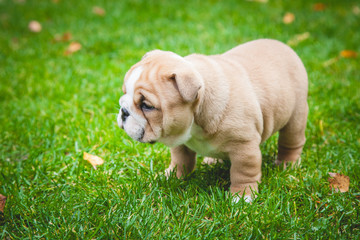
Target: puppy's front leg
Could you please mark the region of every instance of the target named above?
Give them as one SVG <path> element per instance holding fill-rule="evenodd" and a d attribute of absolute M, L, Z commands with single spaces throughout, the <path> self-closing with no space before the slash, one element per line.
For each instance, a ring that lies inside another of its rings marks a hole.
<path fill-rule="evenodd" d="M 180 146 L 172 148 L 171 149 L 171 162 L 169 168 L 165 170 L 165 173 L 167 177 L 169 177 L 171 172 L 176 166 L 176 176 L 179 178 L 193 171 L 194 167 L 195 167 L 196 157 L 196 153 L 184 145 L 180 145 Z"/>
<path fill-rule="evenodd" d="M 253 142 L 243 142 L 236 144 L 232 146 L 233 149 L 230 153 L 231 166 L 230 171 L 230 178 L 231 182 L 230 189 L 231 193 L 234 194 L 238 201 L 238 196 L 242 197 L 241 196 L 245 193 L 245 201 L 251 201 L 251 197 L 252 191 L 258 192 L 258 183 L 261 179 L 261 153 L 258 141 Z"/>

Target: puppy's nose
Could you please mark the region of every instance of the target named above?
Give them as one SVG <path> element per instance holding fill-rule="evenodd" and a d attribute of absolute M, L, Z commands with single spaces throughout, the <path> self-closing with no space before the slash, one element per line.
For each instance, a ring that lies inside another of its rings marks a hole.
<path fill-rule="evenodd" d="M 121 108 L 122 115 L 121 116 L 122 121 L 125 122 L 128 116 L 130 116 L 130 114 L 127 109 L 123 108 Z"/>

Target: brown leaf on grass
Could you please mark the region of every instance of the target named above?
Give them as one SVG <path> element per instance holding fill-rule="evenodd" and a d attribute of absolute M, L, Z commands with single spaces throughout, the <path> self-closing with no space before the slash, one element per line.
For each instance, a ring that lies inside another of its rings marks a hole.
<path fill-rule="evenodd" d="M 71 42 L 68 47 L 64 54 L 67 55 L 69 55 L 80 50 L 82 47 L 82 45 L 80 43 L 76 42 Z"/>
<path fill-rule="evenodd" d="M 42 28 L 41 24 L 37 21 L 33 20 L 34 21 L 30 21 L 28 25 L 28 27 L 31 32 L 35 32 L 36 33 L 41 32 Z"/>
<path fill-rule="evenodd" d="M 10 42 L 10 47 L 14 50 L 18 50 L 20 47 L 20 43 L 18 38 L 12 38 Z"/>
<path fill-rule="evenodd" d="M 0 15 L 0 19 L 3 23 L 7 23 L 9 19 L 10 16 L 6 13 L 1 13 Z"/>
<path fill-rule="evenodd" d="M 341 174 L 329 172 L 330 178 L 328 178 L 329 184 L 330 184 L 330 188 L 335 190 L 336 192 L 340 191 L 341 192 L 346 192 L 349 190 L 350 178 L 347 176 Z"/>
<path fill-rule="evenodd" d="M 359 16 L 360 14 L 360 7 L 358 6 L 353 6 L 352 11 L 355 15 Z"/>
<path fill-rule="evenodd" d="M 340 56 L 344 58 L 356 58 L 357 56 L 357 52 L 350 50 L 344 50 L 340 52 Z"/>
<path fill-rule="evenodd" d="M 357 58 L 358 53 L 352 50 L 344 50 L 342 51 L 341 51 L 339 55 L 324 62 L 323 63 L 322 65 L 325 67 L 327 67 L 337 62 L 341 57 L 344 58 Z"/>
<path fill-rule="evenodd" d="M 313 6 L 313 10 L 316 11 L 324 11 L 326 9 L 326 5 L 323 3 L 315 3 Z"/>
<path fill-rule="evenodd" d="M 66 32 L 61 35 L 59 34 L 55 35 L 54 40 L 53 38 L 54 42 L 66 42 L 71 40 L 72 38 L 72 34 L 70 32 Z"/>
<path fill-rule="evenodd" d="M 89 162 L 94 168 L 96 171 L 96 166 L 101 165 L 104 163 L 104 160 L 101 158 L 95 155 L 94 155 L 84 152 L 83 155 L 83 159 Z"/>
<path fill-rule="evenodd" d="M 92 10 L 94 14 L 95 14 L 99 16 L 104 16 L 106 13 L 106 11 L 102 8 L 98 6 L 94 6 Z"/>
<path fill-rule="evenodd" d="M 304 41 L 310 37 L 310 33 L 308 32 L 303 32 L 305 33 L 295 35 L 294 37 L 287 42 L 287 44 L 291 46 L 295 46 L 299 44 L 299 43 Z"/>
<path fill-rule="evenodd" d="M 0 194 L 0 212 L 4 212 L 5 205 L 7 197 Z"/>
<path fill-rule="evenodd" d="M 284 15 L 283 19 L 283 23 L 286 24 L 292 24 L 290 23 L 294 22 L 295 18 L 295 15 L 293 13 L 289 12 L 288 12 Z"/>

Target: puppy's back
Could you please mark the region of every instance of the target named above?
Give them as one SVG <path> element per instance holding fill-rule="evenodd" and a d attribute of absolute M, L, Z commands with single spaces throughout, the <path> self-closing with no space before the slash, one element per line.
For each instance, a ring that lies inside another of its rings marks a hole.
<path fill-rule="evenodd" d="M 227 59 L 240 63 L 246 70 L 261 107 L 264 123 L 264 128 L 262 136 L 262 142 L 274 133 L 284 127 L 295 110 L 301 108 L 307 108 L 308 79 L 304 65 L 299 57 L 290 47 L 283 43 L 276 40 L 266 39 L 260 39 L 240 45 L 226 52 L 221 56 Z"/>

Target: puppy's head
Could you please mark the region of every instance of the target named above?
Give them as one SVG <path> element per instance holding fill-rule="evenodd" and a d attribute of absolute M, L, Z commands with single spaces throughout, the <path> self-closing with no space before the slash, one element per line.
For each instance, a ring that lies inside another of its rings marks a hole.
<path fill-rule="evenodd" d="M 123 90 L 124 94 L 119 101 L 121 108 L 117 119 L 119 127 L 123 128 L 130 137 L 141 142 L 161 142 L 169 146 L 175 146 L 184 143 L 188 139 L 191 126 L 194 120 L 194 113 L 199 104 L 200 93 L 203 89 L 203 80 L 201 76 L 189 62 L 175 53 L 156 50 L 146 54 L 141 61 L 136 64 L 126 73 L 124 81 Z"/>

